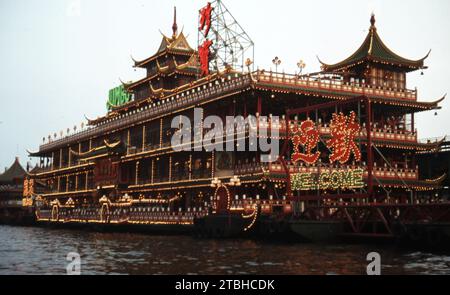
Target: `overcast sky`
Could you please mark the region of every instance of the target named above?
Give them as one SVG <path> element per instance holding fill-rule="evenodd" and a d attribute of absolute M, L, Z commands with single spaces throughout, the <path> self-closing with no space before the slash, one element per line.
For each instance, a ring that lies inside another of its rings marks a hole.
<path fill-rule="evenodd" d="M 140 79 L 146 73 L 133 70 L 131 55 L 136 59 L 143 59 L 154 54 L 161 41 L 160 30 L 167 35 L 171 33 L 173 6 L 178 6 L 178 24 L 181 31 L 182 26 L 192 47 L 196 47 L 198 11 L 207 1 L 168 0 L 164 1 L 148 0 L 0 0 L 0 92 L 1 96 L 0 117 L 0 172 L 12 163 L 17 154 L 24 165 L 28 159 L 26 149 L 37 150 L 42 138 L 81 123 L 86 115 L 92 118 L 106 114 L 105 106 L 108 90 L 119 84 L 119 78 L 125 81 Z M 423 57 L 431 48 L 432 52 L 426 63 L 429 67 L 424 76 L 417 73 L 408 74 L 408 88 L 419 88 L 419 100 L 430 101 L 438 99 L 450 89 L 450 41 L 449 37 L 450 19 L 450 1 L 444 0 L 417 1 L 381 0 L 317 0 L 313 1 L 291 0 L 224 0 L 225 4 L 255 43 L 256 56 L 255 61 L 260 68 L 270 69 L 273 57 L 279 56 L 282 61 L 280 69 L 294 73 L 298 60 L 303 59 L 306 63 L 306 71 L 313 72 L 319 70 L 316 54 L 325 62 L 334 63 L 347 57 L 359 47 L 368 31 L 370 14 L 375 13 L 379 35 L 393 51 L 407 58 L 416 59 Z M 436 117 L 432 111 L 419 115 L 418 123 L 420 138 L 443 136 L 450 133 L 450 97 Z"/>

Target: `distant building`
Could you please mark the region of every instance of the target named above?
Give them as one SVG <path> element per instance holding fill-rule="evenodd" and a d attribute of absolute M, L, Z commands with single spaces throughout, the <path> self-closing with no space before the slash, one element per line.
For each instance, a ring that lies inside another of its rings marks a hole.
<path fill-rule="evenodd" d="M 7 223 L 16 222 L 22 219 L 24 212 L 22 207 L 23 195 L 23 185 L 25 177 L 27 173 L 25 169 L 21 165 L 17 156 L 15 161 L 8 170 L 7 168 L 4 173 L 0 175 L 0 223 Z"/>
<path fill-rule="evenodd" d="M 438 194 L 446 199 L 450 199 L 450 137 L 447 136 L 440 149 L 436 150 L 429 151 L 419 154 L 418 162 L 419 164 L 420 177 L 424 179 L 432 178 L 435 174 L 446 175 L 445 179 L 442 183 L 442 189 Z M 434 140 L 424 140 L 429 143 Z"/>

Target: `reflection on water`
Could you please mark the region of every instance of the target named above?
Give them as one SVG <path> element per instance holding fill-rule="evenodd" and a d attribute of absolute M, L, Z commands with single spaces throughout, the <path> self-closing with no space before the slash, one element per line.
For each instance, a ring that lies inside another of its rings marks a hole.
<path fill-rule="evenodd" d="M 66 255 L 70 252 L 79 252 L 82 260 L 82 274 L 365 274 L 367 263 L 364 259 L 369 252 L 380 252 L 382 259 L 382 273 L 387 274 L 450 274 L 450 255 L 436 255 L 418 252 L 404 252 L 388 246 L 295 244 L 277 244 L 247 240 L 199 240 L 186 236 L 156 236 L 132 234 L 100 233 L 89 232 L 0 226 L 0 274 L 65 274 L 67 262 Z"/>

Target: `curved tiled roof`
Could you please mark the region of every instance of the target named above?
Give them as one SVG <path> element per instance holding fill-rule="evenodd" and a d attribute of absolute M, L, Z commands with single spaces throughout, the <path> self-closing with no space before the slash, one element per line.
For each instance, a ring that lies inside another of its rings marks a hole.
<path fill-rule="evenodd" d="M 144 68 L 148 64 L 156 59 L 160 56 L 164 55 L 168 53 L 177 54 L 182 54 L 190 56 L 196 51 L 191 48 L 183 32 L 182 32 L 177 36 L 172 37 L 174 38 L 170 38 L 162 34 L 163 36 L 160 46 L 157 52 L 152 56 L 146 59 L 139 61 L 133 59 L 135 63 L 134 67 L 140 68 Z"/>
<path fill-rule="evenodd" d="M 369 61 L 395 65 L 407 68 L 410 71 L 424 68 L 424 61 L 429 55 L 431 51 L 423 58 L 418 60 L 412 60 L 401 57 L 388 48 L 381 39 L 375 26 L 375 18 L 372 14 L 371 21 L 371 25 L 369 32 L 362 45 L 348 58 L 336 64 L 326 64 L 319 59 L 319 61 L 322 65 L 323 70 L 329 72 L 344 70 L 364 62 Z"/>
<path fill-rule="evenodd" d="M 17 156 L 15 161 L 10 168 L 6 170 L 3 174 L 0 174 L 0 183 L 12 183 L 14 180 L 24 178 L 25 174 L 26 176 L 26 172 L 25 170 L 21 165 Z"/>

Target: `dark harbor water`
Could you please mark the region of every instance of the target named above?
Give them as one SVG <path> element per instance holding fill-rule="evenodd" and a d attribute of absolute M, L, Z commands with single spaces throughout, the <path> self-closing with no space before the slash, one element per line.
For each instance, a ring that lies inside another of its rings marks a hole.
<path fill-rule="evenodd" d="M 68 252 L 78 252 L 81 256 L 81 274 L 264 274 L 366 274 L 366 255 L 370 252 L 377 252 L 381 254 L 382 274 L 450 274 L 450 255 L 436 254 L 399 250 L 389 246 L 353 245 L 327 245 L 272 243 L 244 240 L 197 240 L 187 236 L 156 236 L 132 234 L 100 233 L 78 231 L 0 226 L 0 274 L 66 274 L 67 256 Z"/>

